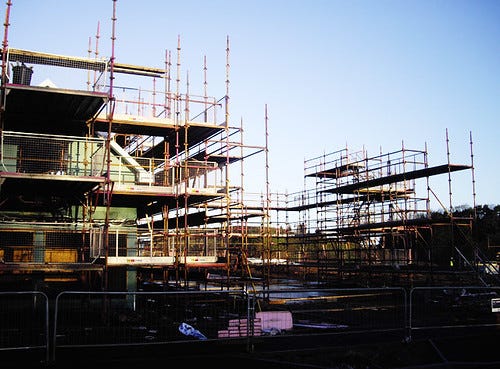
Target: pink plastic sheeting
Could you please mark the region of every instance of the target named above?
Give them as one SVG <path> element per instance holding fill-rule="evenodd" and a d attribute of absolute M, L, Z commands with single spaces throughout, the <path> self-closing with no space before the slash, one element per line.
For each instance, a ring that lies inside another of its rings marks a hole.
<path fill-rule="evenodd" d="M 265 311 L 256 313 L 256 319 L 261 319 L 262 329 L 263 331 L 273 329 L 273 328 L 281 330 L 287 330 L 292 329 L 293 325 L 293 321 L 291 312 L 287 311 Z"/>

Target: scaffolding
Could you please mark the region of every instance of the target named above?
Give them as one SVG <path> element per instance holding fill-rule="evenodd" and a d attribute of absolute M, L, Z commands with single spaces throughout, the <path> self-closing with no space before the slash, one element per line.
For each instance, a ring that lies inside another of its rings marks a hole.
<path fill-rule="evenodd" d="M 98 51 L 99 25 L 94 52 L 89 42 L 88 57 L 75 57 L 9 47 L 7 39 L 11 1 L 7 6 L 2 58 L 0 209 L 0 254 L 4 262 L 0 269 L 2 275 L 11 275 L 23 270 L 29 273 L 55 274 L 63 272 L 81 281 L 98 280 L 93 288 L 135 290 L 146 279 L 160 282 L 162 286 L 190 287 L 191 274 L 204 278 L 215 271 L 227 282 L 231 281 L 235 260 L 245 254 L 248 218 L 253 217 L 267 218 L 265 205 L 248 210 L 243 194 L 244 159 L 267 151 L 266 146 L 244 144 L 243 126 L 231 125 L 229 111 L 229 37 L 226 41 L 226 95 L 218 99 L 207 95 L 207 65 L 204 57 L 204 91 L 201 96 L 191 93 L 189 78 L 181 86 L 181 40 L 178 36 L 175 66 L 170 50 L 165 53 L 164 69 L 119 63 L 114 54 L 116 4 L 113 0 L 111 58 L 101 58 Z M 32 73 L 45 73 L 50 76 L 72 69 L 72 75 L 85 89 L 56 86 L 49 78 L 38 85 L 31 84 Z M 239 162 L 241 173 L 232 174 L 230 167 Z"/>
<path fill-rule="evenodd" d="M 453 174 L 470 170 L 474 189 L 474 166 L 470 135 L 471 164 L 451 164 L 447 139 L 447 163 L 429 166 L 427 148 L 416 150 L 404 147 L 392 152 L 369 155 L 366 150 L 352 151 L 346 148 L 304 161 L 304 190 L 291 194 L 270 193 L 269 177 L 267 105 L 264 114 L 265 145 L 250 145 L 244 141 L 243 122 L 232 124 L 229 103 L 230 42 L 226 38 L 225 93 L 220 99 L 207 93 L 207 61 L 203 57 L 203 93 L 193 94 L 188 75 L 184 81 L 181 71 L 181 40 L 178 36 L 175 52 L 165 51 L 164 68 L 119 63 L 114 55 L 116 4 L 113 0 L 111 57 L 98 55 L 99 25 L 94 50 L 89 39 L 88 57 L 68 56 L 10 47 L 7 39 L 12 2 L 8 0 L 2 50 L 2 65 L 0 125 L 0 281 L 26 281 L 25 275 L 35 276 L 35 285 L 51 280 L 74 282 L 89 288 L 112 290 L 133 290 L 143 288 L 190 288 L 211 283 L 226 287 L 269 289 L 272 284 L 288 280 L 330 284 L 383 285 L 430 283 L 442 276 L 472 279 L 487 284 L 487 277 L 479 270 L 489 262 L 470 239 L 473 217 L 453 217 L 451 182 Z M 257 155 L 263 155 L 262 192 L 258 194 L 245 190 L 245 161 Z M 431 184 L 433 177 L 448 175 L 450 207 L 442 205 Z M 71 70 L 66 86 L 57 86 L 48 78 L 36 85 L 31 82 L 33 75 L 57 76 Z M 433 218 L 429 203 L 436 199 L 446 211 L 443 217 Z M 449 243 L 441 244 L 438 235 L 444 228 L 451 236 Z"/>
<path fill-rule="evenodd" d="M 360 285 L 396 285 L 433 284 L 446 277 L 446 283 L 459 282 L 488 284 L 491 278 L 485 274 L 480 266 L 490 263 L 471 238 L 474 216 L 461 217 L 453 216 L 451 177 L 457 172 L 469 171 L 474 185 L 474 172 L 471 133 L 470 142 L 471 164 L 454 164 L 450 162 L 448 131 L 446 132 L 447 162 L 441 165 L 429 166 L 427 148 L 420 150 L 408 149 L 403 144 L 400 150 L 369 156 L 366 150 L 352 151 L 346 148 L 304 161 L 304 190 L 290 194 L 277 194 L 273 197 L 271 210 L 276 221 L 272 229 L 274 242 L 270 258 L 277 265 L 275 274 L 318 283 Z M 432 187 L 433 178 L 447 175 L 449 191 L 449 208 L 443 204 Z M 445 213 L 443 217 L 432 217 L 431 200 L 436 200 Z M 438 235 L 443 232 L 448 232 L 450 241 L 442 244 Z"/>

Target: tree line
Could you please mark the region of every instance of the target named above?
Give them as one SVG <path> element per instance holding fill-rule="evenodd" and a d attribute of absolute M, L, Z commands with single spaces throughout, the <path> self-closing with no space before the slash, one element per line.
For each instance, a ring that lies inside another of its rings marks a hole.
<path fill-rule="evenodd" d="M 498 254 L 500 257 L 500 205 L 479 205 L 475 207 L 465 206 L 465 205 L 454 208 L 451 214 L 453 218 L 468 218 L 472 219 L 471 237 L 473 242 L 488 256 L 490 260 L 497 258 Z M 430 215 L 434 219 L 438 219 L 442 217 L 449 217 L 450 214 L 447 214 L 443 211 L 435 211 Z"/>

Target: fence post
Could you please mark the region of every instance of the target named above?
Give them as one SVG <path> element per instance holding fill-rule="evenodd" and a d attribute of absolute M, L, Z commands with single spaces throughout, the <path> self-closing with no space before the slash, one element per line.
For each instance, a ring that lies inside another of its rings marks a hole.
<path fill-rule="evenodd" d="M 244 295 L 246 296 L 247 302 L 247 344 L 246 351 L 251 354 L 254 350 L 253 338 L 254 334 L 254 328 L 255 306 L 255 295 L 249 295 L 247 291 L 244 291 Z"/>
<path fill-rule="evenodd" d="M 409 294 L 407 295 L 405 289 L 405 317 L 407 314 L 406 323 L 406 334 L 405 341 L 406 343 L 410 343 L 412 339 L 412 327 L 411 329 L 412 323 L 412 306 L 413 308 L 412 301 L 412 297 L 414 288 L 411 288 Z"/>

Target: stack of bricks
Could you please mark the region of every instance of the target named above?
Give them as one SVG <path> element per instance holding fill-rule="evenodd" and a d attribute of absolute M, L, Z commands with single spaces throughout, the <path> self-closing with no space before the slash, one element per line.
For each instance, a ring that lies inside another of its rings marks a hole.
<path fill-rule="evenodd" d="M 252 331 L 248 325 L 248 319 L 230 319 L 229 322 L 228 328 L 223 330 L 218 330 L 218 338 L 228 338 L 247 337 L 248 335 L 252 335 Z M 258 336 L 262 335 L 262 324 L 260 318 L 255 318 L 253 321 L 253 335 Z"/>

